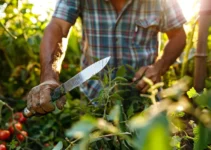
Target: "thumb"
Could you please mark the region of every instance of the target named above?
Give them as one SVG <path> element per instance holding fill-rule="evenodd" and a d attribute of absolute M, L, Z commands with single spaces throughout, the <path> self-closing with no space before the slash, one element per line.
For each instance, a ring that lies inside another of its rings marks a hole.
<path fill-rule="evenodd" d="M 64 96 L 62 97 L 56 101 L 56 105 L 58 109 L 62 110 L 63 108 L 66 103 L 66 97 Z"/>
<path fill-rule="evenodd" d="M 136 72 L 134 77 L 133 80 L 134 81 L 135 81 L 143 77 L 148 67 L 149 66 L 146 66 L 142 67 Z"/>

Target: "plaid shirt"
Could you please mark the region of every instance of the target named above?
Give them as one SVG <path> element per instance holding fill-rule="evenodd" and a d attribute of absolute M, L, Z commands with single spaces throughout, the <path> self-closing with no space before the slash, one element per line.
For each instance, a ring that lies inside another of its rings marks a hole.
<path fill-rule="evenodd" d="M 159 31 L 164 32 L 172 29 L 181 27 L 186 21 L 176 0 L 127 0 L 125 6 L 118 15 L 109 0 L 59 0 L 53 16 L 68 21 L 73 25 L 78 17 L 81 15 L 83 27 L 83 40 L 82 49 L 83 53 L 82 60 L 82 67 L 84 68 L 93 63 L 93 57 L 100 59 L 111 56 L 109 63 L 110 67 L 115 67 L 127 64 L 135 68 L 139 68 L 143 66 L 153 64 L 158 54 L 158 40 L 157 36 Z M 81 89 L 91 100 L 96 96 L 100 89 L 100 84 L 96 81 L 89 81 L 81 87 Z"/>

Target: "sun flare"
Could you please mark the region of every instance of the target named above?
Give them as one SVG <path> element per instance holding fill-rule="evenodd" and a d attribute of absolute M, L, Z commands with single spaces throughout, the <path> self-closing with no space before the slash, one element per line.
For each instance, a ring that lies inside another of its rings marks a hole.
<path fill-rule="evenodd" d="M 53 11 L 55 7 L 57 0 L 49 0 L 39 1 L 33 0 L 29 0 L 29 4 L 30 3 L 34 4 L 34 8 L 33 6 L 32 11 L 34 14 L 38 14 L 39 16 L 39 18 L 37 18 L 41 21 L 43 21 L 49 17 L 49 14 L 47 13 L 53 13 Z"/>
<path fill-rule="evenodd" d="M 34 4 L 33 13 L 39 14 L 41 15 L 40 20 L 41 20 L 45 19 L 48 15 L 47 16 L 46 11 L 50 9 L 53 10 L 55 7 L 57 0 L 47 0 L 41 1 L 33 0 L 29 0 L 29 2 Z M 199 0 L 178 0 L 178 1 L 180 5 L 184 15 L 188 22 L 196 13 L 197 15 L 199 8 Z"/>
<path fill-rule="evenodd" d="M 197 13 L 198 15 L 199 7 L 199 0 L 178 0 L 179 3 L 184 15 L 188 22 L 193 16 L 195 16 Z"/>

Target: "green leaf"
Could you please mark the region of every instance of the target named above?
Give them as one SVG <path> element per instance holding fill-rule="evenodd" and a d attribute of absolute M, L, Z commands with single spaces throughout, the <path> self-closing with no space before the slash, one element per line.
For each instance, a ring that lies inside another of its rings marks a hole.
<path fill-rule="evenodd" d="M 89 79 L 92 80 L 99 80 L 100 79 L 99 76 L 95 75 L 96 76 L 93 76 Z"/>
<path fill-rule="evenodd" d="M 103 81 L 104 85 L 107 85 L 109 81 L 109 79 L 106 73 L 105 72 Z"/>
<path fill-rule="evenodd" d="M 17 147 L 18 141 L 17 141 L 13 139 L 9 144 L 11 149 L 15 149 Z"/>
<path fill-rule="evenodd" d="M 187 90 L 187 94 L 189 98 L 194 98 L 200 95 L 196 92 L 196 91 L 194 87 L 192 87 L 188 92 Z"/>
<path fill-rule="evenodd" d="M 1 99 L 0 101 L 0 122 L 1 124 L 2 116 L 2 112 L 1 114 L 2 108 L 5 104 Z"/>
<path fill-rule="evenodd" d="M 180 149 L 181 147 L 180 143 L 181 143 L 182 138 L 178 136 L 173 136 L 171 140 L 171 146 L 175 149 Z"/>
<path fill-rule="evenodd" d="M 206 107 L 210 109 L 211 111 L 211 100 L 210 102 L 211 94 L 211 90 L 210 90 L 206 92 L 205 92 L 199 96 L 194 99 L 195 103 L 199 105 L 199 106 L 203 108 L 204 107 Z"/>
<path fill-rule="evenodd" d="M 133 103 L 132 103 L 127 111 L 127 115 L 129 119 L 134 113 L 134 108 Z"/>
<path fill-rule="evenodd" d="M 124 66 L 123 66 L 119 67 L 119 69 L 117 71 L 116 76 L 122 77 L 125 76 L 126 72 L 126 70 Z"/>
<path fill-rule="evenodd" d="M 169 150 L 171 149 L 170 144 L 170 134 L 168 128 L 168 121 L 165 115 L 164 114 L 160 114 L 156 116 L 153 118 L 149 119 L 145 116 L 142 115 L 144 114 L 139 114 L 139 115 L 132 118 L 129 123 L 131 129 L 135 131 L 135 135 L 137 135 L 133 137 L 134 145 L 136 149 L 147 150 Z"/>
<path fill-rule="evenodd" d="M 55 147 L 54 146 L 53 150 L 62 150 L 63 146 L 63 145 L 62 141 L 59 141 Z"/>
<path fill-rule="evenodd" d="M 166 134 L 167 131 L 166 130 L 165 126 L 164 126 L 161 124 L 157 124 L 149 130 L 147 135 L 146 138 L 147 139 L 143 146 L 143 150 L 170 150 L 172 149 L 169 144 L 169 135 Z"/>
<path fill-rule="evenodd" d="M 112 81 L 115 82 L 113 81 L 118 82 L 127 82 L 128 80 L 126 78 L 120 77 L 119 76 L 117 77 Z"/>
<path fill-rule="evenodd" d="M 194 143 L 194 150 L 202 150 L 206 149 L 208 145 L 207 146 L 208 140 L 208 129 L 201 123 L 195 128 L 194 129 L 194 136 L 195 134 Z"/>
<path fill-rule="evenodd" d="M 110 98 L 112 100 L 121 100 L 121 101 L 125 99 L 123 98 L 119 95 L 120 94 L 115 93 L 111 95 Z"/>
<path fill-rule="evenodd" d="M 115 125 L 119 124 L 119 121 L 120 117 L 119 119 L 120 115 L 120 107 L 121 106 L 117 105 L 115 106 L 114 106 L 109 114 L 108 119 L 109 120 L 113 121 L 115 124 Z"/>
<path fill-rule="evenodd" d="M 208 90 L 209 89 L 211 88 L 211 83 L 210 79 L 206 79 L 205 82 L 205 86 Z"/>
<path fill-rule="evenodd" d="M 129 71 L 135 73 L 136 72 L 135 68 L 130 65 L 126 64 L 125 67 L 128 69 L 126 70 L 131 70 Z"/>
<path fill-rule="evenodd" d="M 88 149 L 89 141 L 89 137 L 88 136 L 86 137 L 77 144 L 73 146 L 72 150 L 87 150 Z"/>
<path fill-rule="evenodd" d="M 89 135 L 90 132 L 92 132 L 92 130 L 96 127 L 97 123 L 96 119 L 90 116 L 85 116 L 83 117 L 82 117 L 80 121 L 76 122 L 71 129 L 68 129 L 65 133 L 67 137 L 70 137 L 81 138 L 86 136 Z"/>

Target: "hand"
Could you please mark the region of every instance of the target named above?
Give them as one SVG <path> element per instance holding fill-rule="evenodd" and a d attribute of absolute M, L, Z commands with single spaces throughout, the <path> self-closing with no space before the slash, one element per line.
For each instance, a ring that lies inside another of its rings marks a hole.
<path fill-rule="evenodd" d="M 27 97 L 27 106 L 28 110 L 36 114 L 41 114 L 43 115 L 53 111 L 54 109 L 55 111 L 55 107 L 51 101 L 51 97 L 50 94 L 52 90 L 59 86 L 59 83 L 53 80 L 49 80 L 44 82 L 39 85 L 32 88 Z M 56 104 L 57 108 L 62 109 L 66 102 L 65 96 L 62 97 L 56 101 Z"/>
<path fill-rule="evenodd" d="M 162 68 L 161 70 L 161 65 L 159 64 L 160 65 L 156 64 L 152 64 L 154 65 L 145 66 L 140 68 L 136 73 L 134 79 L 133 77 L 133 81 L 135 81 L 139 80 L 136 86 L 137 89 L 142 93 L 146 93 L 147 91 L 150 87 L 143 79 L 142 80 L 143 76 L 144 76 L 152 81 L 154 84 L 160 82 L 161 80 L 161 74 L 162 76 L 161 72 Z"/>

